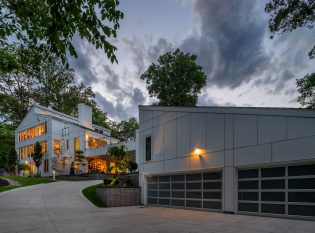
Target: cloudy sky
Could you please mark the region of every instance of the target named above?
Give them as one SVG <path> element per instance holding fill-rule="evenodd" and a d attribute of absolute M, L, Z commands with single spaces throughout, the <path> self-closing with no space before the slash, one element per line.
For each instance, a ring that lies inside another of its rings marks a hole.
<path fill-rule="evenodd" d="M 118 64 L 111 64 L 107 59 L 102 51 L 98 51 L 84 41 L 73 40 L 80 58 L 70 60 L 77 76 L 77 81 L 90 85 L 96 94 L 96 99 L 101 108 L 114 120 L 125 120 L 133 116 L 138 117 L 137 105 L 152 104 L 155 100 L 148 96 L 145 84 L 139 77 L 151 63 L 156 61 L 160 54 L 179 48 L 186 52 L 193 53 L 198 56 L 198 61 L 207 75 L 207 85 L 199 96 L 198 106 L 230 106 L 299 107 L 297 102 L 296 79 L 315 71 L 314 60 L 309 59 L 307 53 L 313 46 L 315 34 L 315 30 L 300 29 L 290 33 L 277 36 L 273 39 L 269 39 L 268 22 L 269 16 L 264 11 L 265 1 L 260 0 L 133 0 L 121 0 L 119 8 L 125 16 L 121 23 L 117 38 L 111 42 L 119 49 L 116 53 Z"/>

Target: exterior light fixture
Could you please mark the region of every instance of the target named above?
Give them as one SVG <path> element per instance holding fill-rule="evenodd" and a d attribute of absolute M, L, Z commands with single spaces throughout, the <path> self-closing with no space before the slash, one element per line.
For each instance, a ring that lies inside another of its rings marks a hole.
<path fill-rule="evenodd" d="M 200 149 L 197 147 L 195 147 L 195 151 L 194 149 L 195 154 L 201 156 L 201 151 L 202 153 L 201 149 Z"/>
<path fill-rule="evenodd" d="M 53 181 L 55 181 L 55 171 L 53 169 L 52 173 L 53 177 Z"/>

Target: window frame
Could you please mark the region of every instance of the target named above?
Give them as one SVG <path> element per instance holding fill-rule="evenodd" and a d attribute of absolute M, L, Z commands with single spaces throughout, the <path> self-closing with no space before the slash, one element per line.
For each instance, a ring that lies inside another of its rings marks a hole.
<path fill-rule="evenodd" d="M 151 161 L 152 159 L 152 135 L 148 135 L 146 136 L 145 137 L 144 143 L 145 147 L 145 152 L 144 150 L 145 154 L 145 161 Z M 149 138 L 150 140 L 150 150 L 149 155 L 149 157 L 147 152 L 149 151 L 147 148 L 147 144 L 148 146 L 147 141 Z"/>

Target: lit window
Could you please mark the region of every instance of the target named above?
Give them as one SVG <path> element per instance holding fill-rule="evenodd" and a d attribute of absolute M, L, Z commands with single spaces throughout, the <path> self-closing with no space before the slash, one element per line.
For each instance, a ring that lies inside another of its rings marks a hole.
<path fill-rule="evenodd" d="M 32 153 L 34 153 L 34 144 L 27 146 L 27 153 L 28 157 L 31 157 Z"/>
<path fill-rule="evenodd" d="M 47 133 L 47 122 L 45 122 L 39 125 L 38 126 L 38 134 L 39 136 L 43 135 Z"/>
<path fill-rule="evenodd" d="M 89 136 L 88 139 L 88 147 L 91 148 L 95 148 L 107 145 L 107 142 L 105 140 L 93 138 L 94 137 Z"/>
<path fill-rule="evenodd" d="M 54 154 L 59 155 L 60 153 L 60 140 L 54 140 Z"/>
<path fill-rule="evenodd" d="M 33 128 L 29 128 L 27 131 L 27 138 L 30 139 L 35 138 L 37 135 L 36 127 L 31 127 Z"/>
<path fill-rule="evenodd" d="M 43 141 L 41 143 L 42 153 L 44 156 L 47 152 L 47 141 Z"/>
<path fill-rule="evenodd" d="M 19 142 L 21 142 L 26 141 L 27 137 L 27 130 L 20 132 L 19 135 Z"/>
<path fill-rule="evenodd" d="M 74 140 L 74 151 L 76 154 L 76 151 L 80 150 L 79 142 L 79 138 L 77 137 L 75 137 Z"/>
<path fill-rule="evenodd" d="M 150 161 L 151 159 L 151 136 L 147 137 L 145 139 L 145 157 L 146 161 Z"/>

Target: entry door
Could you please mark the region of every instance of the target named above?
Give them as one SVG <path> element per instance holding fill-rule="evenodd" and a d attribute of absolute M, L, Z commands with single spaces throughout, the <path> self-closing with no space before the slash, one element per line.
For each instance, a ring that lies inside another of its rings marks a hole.
<path fill-rule="evenodd" d="M 215 210 L 222 210 L 222 171 L 217 171 L 215 172 L 209 172 L 184 174 L 153 176 L 148 179 L 147 194 L 147 201 L 148 205 L 165 206 L 187 208 L 193 208 Z"/>

